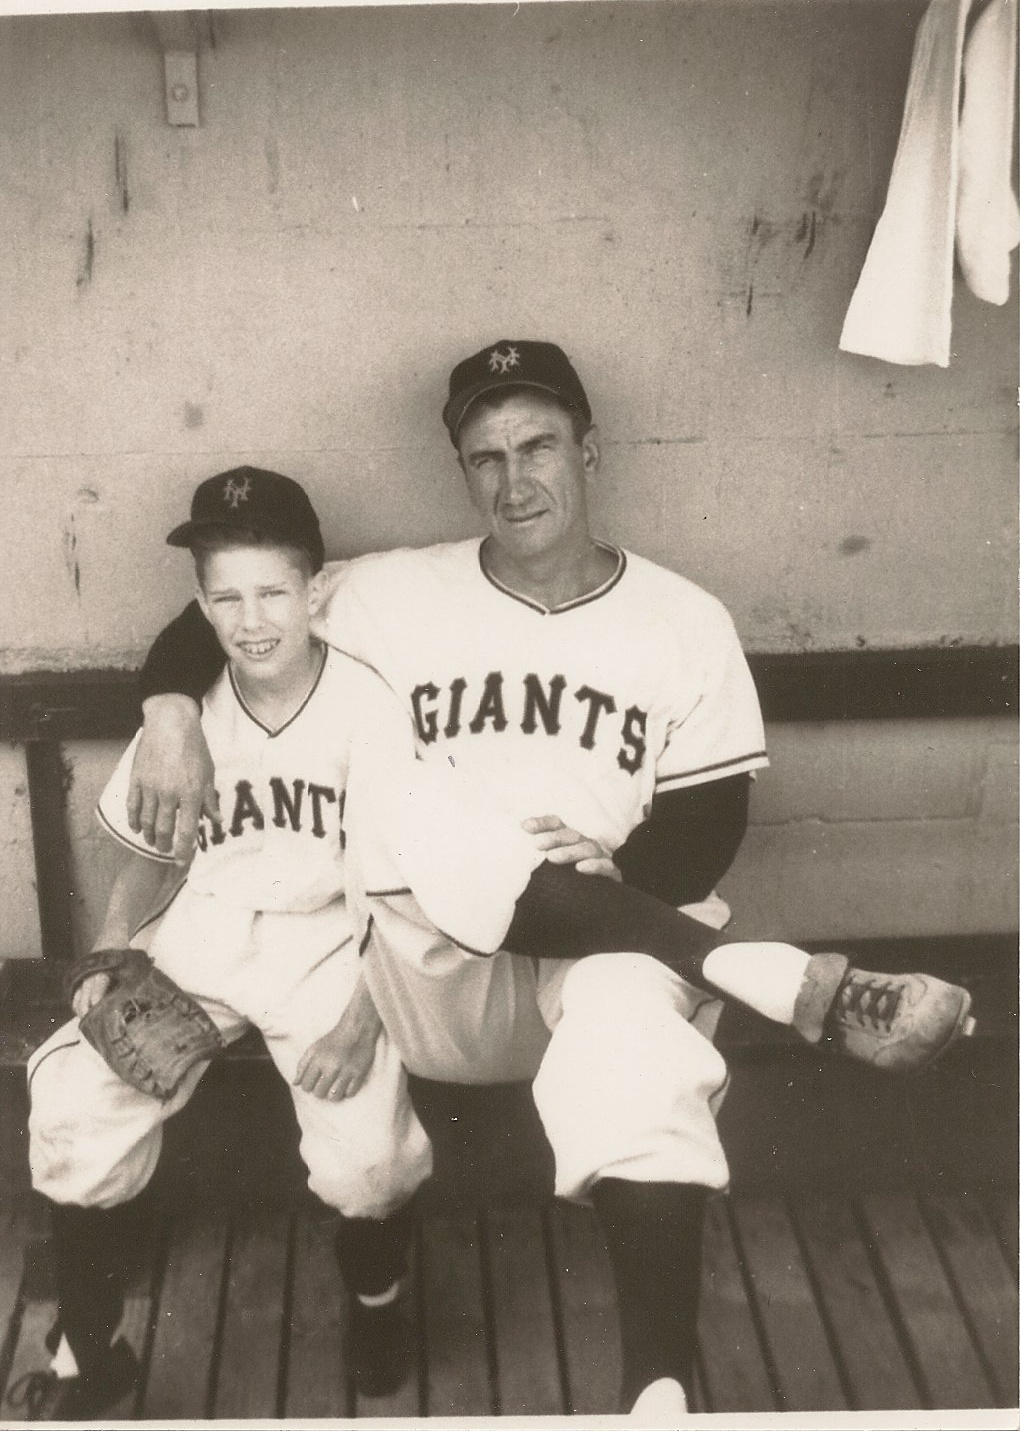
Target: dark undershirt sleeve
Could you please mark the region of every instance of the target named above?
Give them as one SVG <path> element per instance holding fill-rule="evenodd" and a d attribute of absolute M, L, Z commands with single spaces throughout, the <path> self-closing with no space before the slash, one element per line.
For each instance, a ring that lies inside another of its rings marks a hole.
<path fill-rule="evenodd" d="M 613 858 L 626 884 L 676 906 L 706 898 L 733 862 L 747 828 L 750 775 L 743 773 L 723 779 L 663 793 L 655 797 L 649 818 L 635 828 Z"/>
<path fill-rule="evenodd" d="M 197 601 L 192 601 L 157 637 L 149 651 L 139 676 L 139 698 L 142 702 L 152 696 L 177 693 L 187 695 L 200 704 L 206 692 L 224 668 L 225 656 L 211 625 L 203 615 Z"/>

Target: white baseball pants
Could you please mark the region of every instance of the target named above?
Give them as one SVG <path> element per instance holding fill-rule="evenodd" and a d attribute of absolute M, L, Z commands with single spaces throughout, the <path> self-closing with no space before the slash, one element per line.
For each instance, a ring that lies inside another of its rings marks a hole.
<path fill-rule="evenodd" d="M 605 953 L 574 961 L 532 959 L 501 953 L 489 958 L 467 955 L 435 932 L 408 891 L 368 897 L 372 918 L 364 971 L 377 1008 L 408 1070 L 427 1078 L 472 1083 L 532 1079 L 536 1104 L 555 1156 L 557 1194 L 582 1199 L 597 1179 L 611 1176 L 643 1181 L 675 1181 L 722 1189 L 729 1173 L 714 1121 L 729 1077 L 723 1059 L 711 1041 L 722 1005 L 643 953 Z"/>
<path fill-rule="evenodd" d="M 200 1001 L 229 1043 L 252 1025 L 260 1029 L 272 1060 L 288 1084 L 301 1132 L 300 1150 L 312 1192 L 348 1216 L 382 1218 L 404 1203 L 431 1171 L 431 1149 L 410 1104 L 400 1057 L 385 1033 L 379 1039 L 370 1075 L 355 1097 L 336 1102 L 317 1098 L 292 1084 L 298 1062 L 309 1046 L 337 1023 L 357 982 L 361 965 L 343 900 L 313 913 L 253 914 L 183 887 L 157 928 L 149 951 L 160 969 Z M 195 1065 L 173 1098 L 165 1103 L 133 1089 L 117 1077 L 83 1037 L 74 1018 L 48 1039 L 30 1059 L 30 1159 L 33 1187 L 57 1202 L 110 1208 L 139 1194 L 156 1171 L 164 1122 L 188 1102 L 208 1064 Z"/>

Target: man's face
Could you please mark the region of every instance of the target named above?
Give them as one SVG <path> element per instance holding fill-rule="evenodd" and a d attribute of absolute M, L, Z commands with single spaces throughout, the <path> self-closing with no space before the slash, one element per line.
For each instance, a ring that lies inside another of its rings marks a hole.
<path fill-rule="evenodd" d="M 520 391 L 494 409 L 481 406 L 469 412 L 458 433 L 458 453 L 472 503 L 483 518 L 494 541 L 510 559 L 525 561 L 586 548 L 590 539 L 587 506 L 587 479 L 597 471 L 599 458 L 596 435 L 593 428 L 578 442 L 569 413 L 537 392 Z"/>
<path fill-rule="evenodd" d="M 309 578 L 296 555 L 284 548 L 242 547 L 212 553 L 207 557 L 197 599 L 209 619 L 228 658 L 249 684 L 276 682 L 290 674 L 305 671 L 310 640 L 309 621 L 321 602 L 323 573 Z"/>

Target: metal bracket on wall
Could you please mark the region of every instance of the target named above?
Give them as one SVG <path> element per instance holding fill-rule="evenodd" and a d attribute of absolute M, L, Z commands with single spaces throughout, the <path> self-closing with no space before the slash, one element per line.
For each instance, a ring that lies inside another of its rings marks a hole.
<path fill-rule="evenodd" d="M 198 81 L 199 26 L 193 13 L 185 11 L 148 12 L 163 54 L 165 94 L 167 120 L 170 125 L 182 127 L 198 127 L 200 123 Z"/>

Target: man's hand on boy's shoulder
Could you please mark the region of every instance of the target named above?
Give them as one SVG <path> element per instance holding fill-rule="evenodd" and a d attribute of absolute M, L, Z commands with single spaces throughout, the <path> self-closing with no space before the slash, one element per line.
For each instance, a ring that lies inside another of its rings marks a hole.
<path fill-rule="evenodd" d="M 382 1024 L 364 981 L 360 982 L 338 1023 L 322 1037 L 311 1045 L 299 1061 L 293 1084 L 318 1098 L 336 1101 L 353 1096 L 364 1084 L 374 1061 L 376 1047 Z"/>
<path fill-rule="evenodd" d="M 220 819 L 212 760 L 201 728 L 199 709 L 188 696 L 159 694 L 144 701 L 144 726 L 133 764 L 127 800 L 129 826 L 163 854 L 172 853 L 179 862 L 187 862 L 194 849 L 200 816 Z"/>

